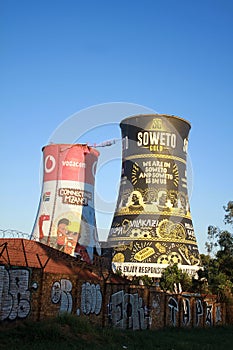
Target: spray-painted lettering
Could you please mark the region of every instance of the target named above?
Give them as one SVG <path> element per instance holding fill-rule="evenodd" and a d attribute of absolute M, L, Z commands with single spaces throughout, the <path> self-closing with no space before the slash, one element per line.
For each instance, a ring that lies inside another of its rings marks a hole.
<path fill-rule="evenodd" d="M 221 305 L 216 305 L 216 311 L 215 322 L 218 323 L 222 322 L 222 314 Z"/>
<path fill-rule="evenodd" d="M 206 307 L 206 319 L 205 321 L 208 326 L 211 326 L 212 324 L 212 316 L 213 306 L 212 304 L 208 304 L 207 302 Z"/>
<path fill-rule="evenodd" d="M 102 306 L 102 295 L 101 290 L 99 284 L 95 285 L 96 284 L 91 284 L 87 282 L 82 285 L 81 302 L 81 309 L 84 315 L 94 314 L 98 315 L 100 313 Z"/>
<path fill-rule="evenodd" d="M 198 326 L 200 322 L 200 320 L 203 315 L 203 307 L 202 302 L 199 298 L 198 300 L 197 298 L 195 307 L 196 311 L 196 326 Z"/>
<path fill-rule="evenodd" d="M 0 266 L 0 320 L 4 320 L 8 319 L 10 320 L 14 320 L 18 318 L 26 318 L 30 311 L 31 307 L 30 302 L 29 279 L 29 270 L 21 268 L 13 269 L 6 270 L 4 266 Z"/>
<path fill-rule="evenodd" d="M 177 300 L 172 297 L 170 297 L 168 303 L 168 305 L 170 309 L 170 319 L 172 323 L 173 326 L 176 326 L 176 315 L 179 310 L 178 304 Z"/>
<path fill-rule="evenodd" d="M 189 299 L 185 298 L 182 300 L 183 304 L 183 325 L 185 326 L 189 325 L 190 321 L 190 303 Z"/>
<path fill-rule="evenodd" d="M 66 312 L 71 313 L 72 309 L 73 302 L 71 293 L 72 289 L 72 282 L 66 279 L 62 279 L 59 281 L 54 282 L 52 287 L 51 294 L 51 302 L 55 304 L 60 303 L 60 312 Z"/>
<path fill-rule="evenodd" d="M 142 329 L 146 329 L 150 323 L 150 319 L 148 310 L 146 306 L 143 306 L 143 299 L 137 294 L 139 293 L 131 294 L 126 293 L 122 290 L 113 294 L 110 301 L 109 308 L 109 316 L 113 325 L 113 326 L 124 329 L 128 328 L 133 330 Z"/>

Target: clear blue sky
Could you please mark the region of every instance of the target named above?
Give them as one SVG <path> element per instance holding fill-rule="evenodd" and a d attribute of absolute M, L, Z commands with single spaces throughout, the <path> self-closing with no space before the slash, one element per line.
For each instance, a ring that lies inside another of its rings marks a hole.
<path fill-rule="evenodd" d="M 35 219 L 41 191 L 40 174 L 42 153 L 41 149 L 50 139 L 57 127 L 69 117 L 79 111 L 92 106 L 112 102 L 122 102 L 141 105 L 158 112 L 177 115 L 190 121 L 192 125 L 190 135 L 189 152 L 193 169 L 192 180 L 193 187 L 190 202 L 195 231 L 200 249 L 203 253 L 209 224 L 224 228 L 223 220 L 224 214 L 223 205 L 233 198 L 233 159 L 233 0 L 228 0 L 97 0 L 45 0 L 36 1 L 24 0 L 0 0 L 0 108 L 1 122 L 0 153 L 1 157 L 0 188 L 0 229 L 11 228 L 30 233 Z M 111 132 L 97 132 L 98 136 L 92 133 L 90 143 L 111 138 Z M 84 127 L 86 122 L 85 118 L 80 121 Z M 100 192 L 104 189 L 98 184 Z"/>

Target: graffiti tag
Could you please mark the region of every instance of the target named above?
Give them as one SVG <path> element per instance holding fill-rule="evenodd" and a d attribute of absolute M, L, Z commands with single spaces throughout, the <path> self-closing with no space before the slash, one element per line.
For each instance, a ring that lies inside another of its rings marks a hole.
<path fill-rule="evenodd" d="M 99 284 L 95 285 L 96 284 L 91 284 L 87 282 L 82 285 L 81 302 L 81 309 L 82 311 L 85 315 L 94 314 L 98 315 L 100 313 L 102 306 L 102 295 Z"/>
<path fill-rule="evenodd" d="M 141 329 L 146 329 L 150 322 L 149 314 L 148 310 L 146 306 L 143 307 L 143 298 L 139 297 L 138 293 L 132 294 L 125 293 L 122 289 L 121 291 L 114 293 L 111 297 L 109 308 L 109 316 L 112 322 L 113 326 L 124 329 L 129 328 L 134 330 Z"/>
<path fill-rule="evenodd" d="M 60 303 L 60 312 L 66 312 L 71 313 L 72 309 L 73 302 L 71 293 L 72 289 L 72 282 L 66 279 L 62 279 L 59 281 L 54 282 L 51 291 L 51 302 L 55 304 Z"/>
<path fill-rule="evenodd" d="M 17 318 L 26 318 L 30 311 L 31 307 L 30 302 L 29 279 L 29 270 L 21 268 L 13 269 L 6 270 L 4 266 L 0 266 L 0 320 L 7 320 L 5 319 L 14 320 Z"/>

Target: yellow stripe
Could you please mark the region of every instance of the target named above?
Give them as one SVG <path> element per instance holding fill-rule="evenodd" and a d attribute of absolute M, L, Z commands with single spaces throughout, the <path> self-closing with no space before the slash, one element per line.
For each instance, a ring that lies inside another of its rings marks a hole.
<path fill-rule="evenodd" d="M 176 243 L 180 243 L 192 245 L 197 246 L 197 242 L 195 241 L 187 240 L 175 239 L 173 238 L 172 240 L 160 238 L 159 239 L 154 237 L 148 238 L 138 238 L 132 239 L 132 237 L 121 237 L 123 236 L 115 238 L 108 239 L 108 242 L 112 242 L 119 241 L 117 242 L 126 241 L 154 241 L 161 242 Z M 118 244 L 121 245 L 121 243 Z"/>
<path fill-rule="evenodd" d="M 143 154 L 139 155 L 134 155 L 122 158 L 124 159 L 122 160 L 130 160 L 140 158 L 138 159 L 143 158 L 159 158 L 157 159 L 161 158 L 176 160 L 181 162 L 185 164 L 186 164 L 186 160 L 185 160 L 182 158 L 175 156 L 167 155 L 159 154 L 161 155 L 149 154 Z"/>

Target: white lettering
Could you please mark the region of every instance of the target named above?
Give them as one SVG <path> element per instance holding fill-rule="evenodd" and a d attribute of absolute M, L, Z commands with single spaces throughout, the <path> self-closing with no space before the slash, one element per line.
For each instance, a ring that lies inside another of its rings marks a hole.
<path fill-rule="evenodd" d="M 138 146 L 142 146 L 142 132 L 139 132 L 137 136 L 138 136 L 138 140 L 137 144 Z"/>
<path fill-rule="evenodd" d="M 147 131 L 141 132 L 140 130 L 137 135 L 137 144 L 139 147 L 142 146 L 146 146 L 157 145 L 174 148 L 176 147 L 176 134 L 172 133 L 165 132 Z"/>
<path fill-rule="evenodd" d="M 82 162 L 74 161 L 70 160 L 72 161 L 62 161 L 62 165 L 65 166 L 73 167 L 86 168 L 86 164 Z"/>

